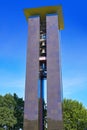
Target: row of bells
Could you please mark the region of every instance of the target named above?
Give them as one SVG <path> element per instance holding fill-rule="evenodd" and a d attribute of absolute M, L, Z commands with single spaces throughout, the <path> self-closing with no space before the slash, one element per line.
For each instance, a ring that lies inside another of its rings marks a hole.
<path fill-rule="evenodd" d="M 45 34 L 41 34 L 40 37 L 41 42 L 40 43 L 40 55 L 41 57 L 44 56 L 46 57 L 46 35 Z M 40 68 L 39 69 L 40 73 L 39 77 L 40 75 L 40 78 L 46 78 L 47 74 L 46 67 L 46 61 L 42 61 L 44 60 L 40 61 Z"/>
<path fill-rule="evenodd" d="M 46 45 L 45 41 L 44 41 L 40 43 L 40 56 L 46 56 Z"/>

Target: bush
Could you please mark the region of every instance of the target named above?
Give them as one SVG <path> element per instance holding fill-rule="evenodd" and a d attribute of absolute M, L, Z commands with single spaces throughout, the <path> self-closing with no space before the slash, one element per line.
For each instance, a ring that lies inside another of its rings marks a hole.
<path fill-rule="evenodd" d="M 0 128 L 0 130 L 4 130 L 4 128 Z"/>

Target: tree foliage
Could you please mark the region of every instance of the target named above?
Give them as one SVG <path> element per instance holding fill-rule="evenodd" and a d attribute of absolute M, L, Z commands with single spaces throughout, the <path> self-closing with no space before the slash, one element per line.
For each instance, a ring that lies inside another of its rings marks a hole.
<path fill-rule="evenodd" d="M 4 95 L 6 96 L 1 96 L 0 94 L 0 130 L 4 130 L 5 126 L 6 128 L 7 126 L 8 130 L 19 130 L 19 128 L 22 128 L 23 130 L 23 121 L 24 107 L 24 103 L 23 99 L 18 97 L 15 93 L 14 95 L 8 94 Z M 63 102 L 63 114 L 64 126 L 64 130 L 87 130 L 87 109 L 82 105 L 84 104 L 77 102 L 79 101 L 68 99 L 64 99 Z M 46 105 L 44 101 L 44 122 L 45 130 L 47 130 L 47 103 Z"/>
<path fill-rule="evenodd" d="M 0 107 L 0 126 L 2 127 L 7 126 L 9 128 L 13 128 L 13 125 L 16 124 L 16 118 L 14 116 L 14 111 L 10 109 L 7 107 Z"/>
<path fill-rule="evenodd" d="M 8 130 L 19 130 L 19 128 L 23 128 L 23 115 L 24 107 L 24 103 L 23 99 L 18 97 L 15 93 L 14 95 L 8 94 L 4 95 L 6 96 L 1 96 L 0 94 L 0 130 L 3 130 L 4 127 L 7 127 Z"/>
<path fill-rule="evenodd" d="M 10 128 L 14 128 L 13 127 L 16 123 L 16 119 L 14 115 L 14 111 L 15 103 L 13 96 L 10 94 L 6 94 L 5 96 L 1 96 L 0 94 L 0 127 L 3 129 L 4 126 L 8 127 L 9 129 L 10 130 Z"/>
<path fill-rule="evenodd" d="M 20 128 L 24 129 L 23 128 L 23 122 L 24 108 L 24 102 L 22 98 L 19 98 L 15 93 L 14 96 L 13 96 L 16 103 L 14 111 L 14 116 L 16 117 L 17 121 L 17 122 L 14 126 L 14 130 L 16 130 Z"/>
<path fill-rule="evenodd" d="M 64 99 L 63 104 L 63 112 L 64 126 L 64 130 L 87 130 L 87 110 L 82 104 L 82 103 L 77 102 L 79 101 L 68 99 Z"/>

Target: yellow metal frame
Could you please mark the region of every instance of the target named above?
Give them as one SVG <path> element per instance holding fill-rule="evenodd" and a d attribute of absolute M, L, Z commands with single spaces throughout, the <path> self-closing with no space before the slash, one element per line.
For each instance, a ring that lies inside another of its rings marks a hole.
<path fill-rule="evenodd" d="M 56 13 L 58 14 L 58 25 L 60 30 L 64 29 L 64 24 L 62 12 L 62 7 L 60 6 L 50 6 L 46 7 L 34 8 L 32 8 L 24 9 L 24 13 L 26 17 L 27 20 L 30 16 L 40 15 L 41 20 L 44 20 L 47 14 L 51 14 Z"/>

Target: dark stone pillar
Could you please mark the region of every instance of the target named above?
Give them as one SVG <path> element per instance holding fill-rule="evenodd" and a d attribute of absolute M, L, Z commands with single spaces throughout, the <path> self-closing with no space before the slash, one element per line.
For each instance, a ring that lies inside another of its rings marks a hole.
<path fill-rule="evenodd" d="M 39 71 L 39 48 L 40 32 L 40 20 L 39 16 L 35 16 L 37 17 L 30 17 L 28 20 L 29 27 L 28 28 L 28 41 L 27 58 L 26 74 L 26 78 L 25 93 L 25 99 L 24 116 L 24 130 L 38 130 L 38 87 Z"/>
<path fill-rule="evenodd" d="M 47 39 L 47 114 L 48 126 L 48 130 L 63 130 L 63 125 L 62 112 L 62 108 L 61 87 L 62 89 L 61 82 L 61 74 L 60 70 L 61 72 L 60 60 L 60 56 L 59 49 L 60 51 L 59 44 L 59 38 L 58 21 L 58 16 L 57 14 L 53 14 L 51 15 L 47 15 L 46 18 L 46 29 L 47 37 L 46 35 Z"/>

